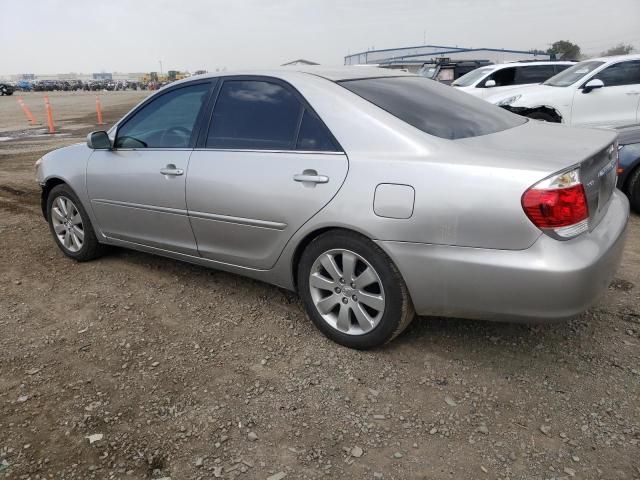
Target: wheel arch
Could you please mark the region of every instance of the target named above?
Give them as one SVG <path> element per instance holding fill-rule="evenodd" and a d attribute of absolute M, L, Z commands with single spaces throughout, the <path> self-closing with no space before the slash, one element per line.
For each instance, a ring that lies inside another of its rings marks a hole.
<path fill-rule="evenodd" d="M 298 265 L 303 252 L 312 241 L 322 235 L 330 231 L 340 232 L 339 231 L 352 233 L 361 236 L 366 239 L 373 242 L 373 239 L 368 235 L 358 230 L 337 225 L 335 226 L 325 226 L 318 228 L 306 233 L 298 243 L 291 258 L 289 269 L 293 284 L 294 290 L 297 291 L 298 287 Z"/>
<path fill-rule="evenodd" d="M 563 119 L 562 114 L 555 108 L 551 106 L 547 105 L 541 105 L 533 107 L 516 107 L 506 108 L 513 113 L 523 116 L 527 116 L 533 113 L 538 112 L 545 113 L 549 115 L 555 119 L 557 123 L 562 123 Z"/>
<path fill-rule="evenodd" d="M 59 185 L 64 184 L 71 188 L 67 182 L 61 178 L 57 177 L 50 177 L 42 184 L 41 199 L 41 207 L 44 218 L 48 221 L 47 208 L 47 201 L 49 194 L 53 188 Z"/>
<path fill-rule="evenodd" d="M 640 158 L 637 158 L 632 164 L 624 176 L 624 180 L 621 186 L 622 188 L 619 187 L 625 194 L 628 190 L 631 182 L 634 175 L 640 168 Z"/>

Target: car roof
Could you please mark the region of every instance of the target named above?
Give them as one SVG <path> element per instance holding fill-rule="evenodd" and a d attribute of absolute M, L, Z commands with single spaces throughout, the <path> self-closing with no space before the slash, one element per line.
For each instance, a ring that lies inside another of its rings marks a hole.
<path fill-rule="evenodd" d="M 550 60 L 548 61 L 541 61 L 519 62 L 508 62 L 500 65 L 520 65 L 524 66 L 539 65 L 558 65 L 556 64 L 565 65 L 570 65 L 578 63 L 574 61 L 558 60 Z"/>
<path fill-rule="evenodd" d="M 249 70 L 251 69 L 210 73 L 189 77 L 180 81 L 208 78 L 214 78 L 240 75 L 255 76 L 269 76 L 280 78 L 292 72 L 314 75 L 320 77 L 336 82 L 346 80 L 350 80 L 379 77 L 416 76 L 413 74 L 395 69 L 389 69 L 370 66 L 344 66 L 334 67 L 312 66 L 288 66 L 269 69 Z"/>
<path fill-rule="evenodd" d="M 497 68 L 501 68 L 521 66 L 554 65 L 572 65 L 576 63 L 572 61 L 555 61 L 552 60 L 548 61 L 542 61 L 520 62 L 509 62 L 498 64 L 492 65 Z"/>
<path fill-rule="evenodd" d="M 629 60 L 640 60 L 640 54 L 630 54 L 628 55 L 619 55 L 615 56 L 599 57 L 586 59 L 583 61 L 596 61 L 609 62 Z"/>

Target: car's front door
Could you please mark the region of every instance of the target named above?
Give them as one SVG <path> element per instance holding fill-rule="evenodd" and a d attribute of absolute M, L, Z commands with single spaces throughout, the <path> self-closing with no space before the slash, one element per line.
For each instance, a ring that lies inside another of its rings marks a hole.
<path fill-rule="evenodd" d="M 185 194 L 186 175 L 198 128 L 211 87 L 210 80 L 174 88 L 158 94 L 136 111 L 117 128 L 113 150 L 97 150 L 92 153 L 87 166 L 87 186 L 92 208 L 102 232 L 111 238 L 182 253 L 197 255 L 197 248 L 187 213 Z"/>
<path fill-rule="evenodd" d="M 348 169 L 347 158 L 327 128 L 301 96 L 288 84 L 263 77 L 228 77 L 219 86 L 207 135 L 201 139 L 191 158 L 187 180 L 187 204 L 199 251 L 203 257 L 225 263 L 267 270 L 273 266 L 290 238 L 301 226 L 328 203 L 342 185 Z"/>
<path fill-rule="evenodd" d="M 571 120 L 571 124 L 576 125 L 621 126 L 635 123 L 637 119 L 638 104 L 640 97 L 640 60 L 635 60 L 616 63 L 600 71 L 583 83 L 582 88 L 577 88 L 574 94 Z M 600 79 L 604 83 L 604 87 L 594 89 L 590 91 L 584 89 L 584 83 L 594 79 Z"/>
<path fill-rule="evenodd" d="M 516 67 L 510 67 L 508 68 L 504 68 L 497 70 L 490 75 L 483 81 L 479 82 L 477 86 L 480 98 L 486 98 L 492 95 L 494 95 L 506 90 L 513 88 L 516 71 Z M 495 85 L 487 88 L 486 83 L 492 79 Z"/>

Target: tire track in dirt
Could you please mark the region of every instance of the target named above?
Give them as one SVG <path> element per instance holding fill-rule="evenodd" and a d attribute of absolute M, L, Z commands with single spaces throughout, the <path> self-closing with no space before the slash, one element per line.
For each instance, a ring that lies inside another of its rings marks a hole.
<path fill-rule="evenodd" d="M 0 209 L 10 213 L 27 214 L 41 214 L 39 207 L 40 198 L 39 197 L 39 193 L 35 190 L 24 189 L 24 190 L 5 185 L 0 185 Z"/>

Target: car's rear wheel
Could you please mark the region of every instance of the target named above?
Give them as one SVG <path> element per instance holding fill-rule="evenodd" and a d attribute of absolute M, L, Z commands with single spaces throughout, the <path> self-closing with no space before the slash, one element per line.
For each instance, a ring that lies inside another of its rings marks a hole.
<path fill-rule="evenodd" d="M 103 252 L 104 248 L 98 241 L 88 216 L 81 203 L 73 191 L 64 183 L 53 188 L 47 197 L 47 216 L 51 232 L 58 246 L 65 255 L 78 261 L 88 261 L 99 257 Z"/>
<path fill-rule="evenodd" d="M 632 173 L 627 183 L 627 187 L 625 192 L 629 198 L 631 209 L 636 213 L 640 214 L 640 166 L 638 166 Z"/>
<path fill-rule="evenodd" d="M 393 340 L 409 325 L 415 314 L 406 286 L 398 270 L 386 254 L 374 243 L 355 233 L 340 231 L 330 231 L 314 239 L 303 252 L 298 267 L 298 280 L 299 292 L 308 315 L 320 331 L 335 342 L 351 348 L 362 349 L 374 348 Z"/>

